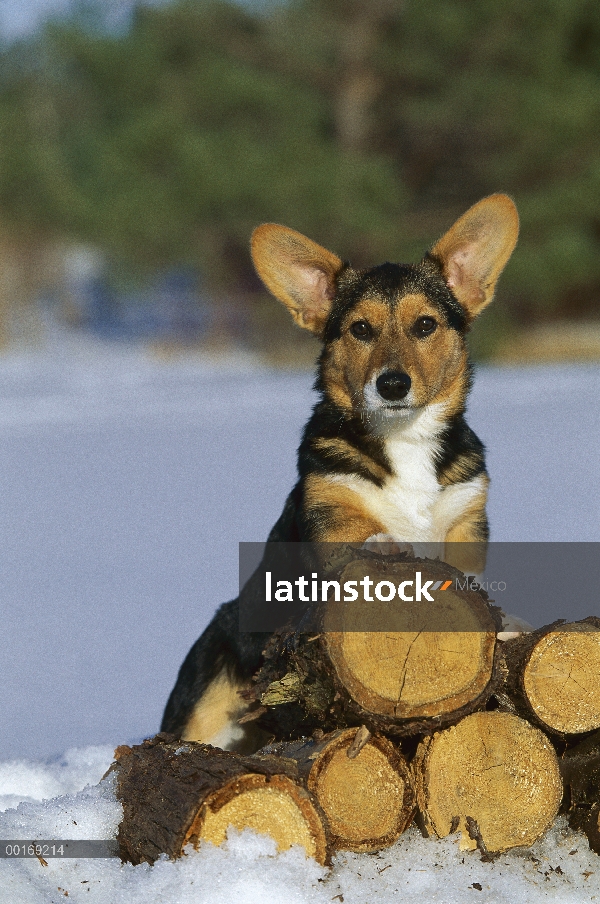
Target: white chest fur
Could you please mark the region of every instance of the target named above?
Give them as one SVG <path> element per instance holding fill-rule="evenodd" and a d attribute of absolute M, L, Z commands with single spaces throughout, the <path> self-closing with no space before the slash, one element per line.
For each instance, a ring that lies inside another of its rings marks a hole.
<path fill-rule="evenodd" d="M 383 525 L 383 531 L 398 540 L 408 542 L 443 542 L 451 526 L 459 521 L 472 502 L 485 488 L 484 478 L 480 477 L 464 482 L 445 487 L 438 483 L 435 466 L 435 457 L 439 447 L 439 438 L 443 423 L 441 406 L 430 406 L 416 414 L 398 419 L 385 433 L 386 452 L 392 467 L 392 474 L 381 488 L 358 476 L 336 476 L 333 480 L 346 486 L 358 494 L 362 504 Z"/>

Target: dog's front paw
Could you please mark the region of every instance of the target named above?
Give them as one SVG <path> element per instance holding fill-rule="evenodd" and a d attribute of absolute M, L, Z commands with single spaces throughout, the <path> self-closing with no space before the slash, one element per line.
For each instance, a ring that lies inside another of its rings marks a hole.
<path fill-rule="evenodd" d="M 381 532 L 370 536 L 363 544 L 362 548 L 366 550 L 384 555 L 407 554 L 414 557 L 414 550 L 412 545 L 398 540 L 388 533 Z"/>
<path fill-rule="evenodd" d="M 497 634 L 497 640 L 501 641 L 505 641 L 513 639 L 524 633 L 528 633 L 534 630 L 532 625 L 523 619 L 515 615 L 509 614 L 503 614 L 503 630 Z"/>

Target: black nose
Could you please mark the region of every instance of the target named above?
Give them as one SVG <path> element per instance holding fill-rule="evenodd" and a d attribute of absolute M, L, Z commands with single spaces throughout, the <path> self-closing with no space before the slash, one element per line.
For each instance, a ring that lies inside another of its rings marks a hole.
<path fill-rule="evenodd" d="M 376 381 L 376 387 L 380 396 L 387 401 L 398 401 L 404 398 L 409 392 L 411 385 L 411 380 L 407 373 L 396 371 L 389 371 L 381 374 Z"/>

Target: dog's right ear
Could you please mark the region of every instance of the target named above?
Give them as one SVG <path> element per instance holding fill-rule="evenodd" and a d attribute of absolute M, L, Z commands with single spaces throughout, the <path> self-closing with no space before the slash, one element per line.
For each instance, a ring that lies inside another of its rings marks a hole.
<path fill-rule="evenodd" d="M 294 230 L 277 224 L 263 224 L 254 230 L 251 241 L 251 251 L 254 265 L 259 276 L 271 293 L 286 305 L 297 324 L 318 335 L 322 334 L 336 292 L 336 279 L 343 266 L 342 260 L 332 253 Z"/>

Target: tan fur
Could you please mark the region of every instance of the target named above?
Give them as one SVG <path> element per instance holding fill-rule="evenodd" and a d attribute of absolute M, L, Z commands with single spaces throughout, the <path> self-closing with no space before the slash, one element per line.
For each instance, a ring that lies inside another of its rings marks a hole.
<path fill-rule="evenodd" d="M 392 309 L 385 301 L 374 298 L 364 299 L 355 306 L 342 325 L 342 336 L 332 347 L 324 363 L 324 374 L 330 394 L 336 403 L 346 409 L 362 407 L 364 386 L 383 369 L 410 372 L 415 405 L 422 406 L 443 401 L 448 403 L 447 411 L 449 415 L 461 407 L 465 392 L 466 352 L 456 331 L 445 325 L 434 305 L 423 294 L 406 294 L 399 297 Z M 375 340 L 371 343 L 358 343 L 347 330 L 351 322 L 366 320 L 374 330 Z M 433 317 L 439 325 L 432 335 L 424 339 L 415 336 L 411 329 L 418 317 Z"/>
<path fill-rule="evenodd" d="M 315 449 L 325 451 L 331 454 L 338 454 L 345 457 L 346 461 L 351 461 L 358 468 L 362 468 L 368 470 L 376 480 L 385 480 L 387 474 L 386 470 L 371 459 L 366 457 L 355 447 L 342 438 L 336 437 L 320 437 L 315 440 L 313 445 Z"/>
<path fill-rule="evenodd" d="M 439 483 L 443 486 L 450 486 L 463 481 L 467 479 L 473 462 L 477 460 L 476 452 L 469 455 L 465 454 L 455 461 L 445 467 L 438 476 Z"/>
<path fill-rule="evenodd" d="M 443 264 L 444 278 L 472 320 L 492 299 L 497 281 L 515 247 L 519 232 L 519 219 L 514 203 L 507 195 L 495 194 L 484 199 L 470 208 L 433 247 L 432 254 Z"/>
<path fill-rule="evenodd" d="M 237 720 L 248 711 L 248 705 L 239 694 L 242 688 L 223 671 L 211 683 L 196 705 L 188 722 L 181 736 L 183 740 L 190 740 L 213 744 L 215 746 L 225 747 L 236 740 L 236 733 L 241 739 L 243 732 L 237 726 Z"/>
<path fill-rule="evenodd" d="M 263 224 L 254 230 L 251 241 L 251 253 L 257 273 L 270 291 L 285 304 L 297 324 L 319 335 L 325 324 L 335 292 L 335 279 L 344 264 L 336 255 L 292 229 L 275 224 Z"/>
<path fill-rule="evenodd" d="M 306 477 L 305 485 L 305 500 L 308 508 L 316 508 L 327 511 L 328 524 L 319 534 L 320 542 L 363 542 L 368 536 L 385 531 L 384 525 L 370 514 L 359 494 L 350 489 L 342 483 L 336 484 L 326 477 L 313 474 Z"/>
<path fill-rule="evenodd" d="M 331 437 L 316 439 L 315 446 L 355 462 L 357 473 L 307 477 L 304 504 L 315 511 L 315 521 L 324 540 L 363 541 L 373 534 L 413 532 L 413 536 L 396 536 L 399 540 L 462 541 L 479 540 L 487 493 L 487 477 L 470 478 L 472 462 L 462 457 L 437 476 L 435 466 L 440 432 L 453 415 L 463 410 L 467 389 L 468 359 L 462 336 L 445 322 L 435 304 L 422 292 L 405 292 L 392 299 L 369 295 L 354 305 L 340 325 L 339 338 L 328 344 L 322 364 L 322 378 L 335 405 L 351 413 L 364 412 L 383 439 L 392 474 L 344 440 Z M 499 276 L 517 242 L 519 223 L 515 205 L 506 195 L 495 194 L 474 205 L 437 241 L 431 253 L 441 267 L 446 281 L 471 321 L 491 300 Z M 344 267 L 340 258 L 291 229 L 268 223 L 256 229 L 251 242 L 255 268 L 269 289 L 288 307 L 297 323 L 321 335 L 335 296 L 336 279 Z M 377 411 L 383 407 L 377 388 L 377 377 L 389 371 L 405 372 L 411 378 L 406 410 L 395 427 L 377 425 Z M 365 320 L 371 331 L 368 341 L 357 341 L 351 324 Z M 422 317 L 432 318 L 438 326 L 425 336 L 415 326 Z M 358 475 L 367 469 L 375 483 Z"/>
<path fill-rule="evenodd" d="M 332 400 L 341 408 L 353 413 L 364 411 L 368 417 L 382 405 L 375 386 L 379 375 L 388 370 L 410 374 L 409 413 L 385 439 L 385 450 L 393 471 L 391 475 L 344 440 L 329 437 L 316 440 L 315 445 L 355 461 L 358 472 L 368 470 L 381 487 L 355 474 L 307 477 L 304 503 L 315 511 L 324 539 L 361 541 L 376 533 L 413 530 L 416 536 L 397 539 L 438 539 L 441 532 L 448 542 L 478 540 L 487 495 L 487 477 L 469 479 L 471 461 L 463 459 L 448 465 L 441 475 L 434 474 L 439 431 L 455 413 L 462 411 L 467 390 L 467 354 L 462 337 L 446 323 L 434 303 L 422 292 L 406 292 L 391 300 L 373 295 L 361 299 L 347 314 L 338 339 L 328 345 L 322 364 L 322 376 Z M 460 217 L 432 249 L 447 282 L 471 321 L 492 300 L 496 283 L 516 244 L 520 222 L 513 201 L 505 195 L 497 194 L 481 200 Z M 335 295 L 336 278 L 344 267 L 339 257 L 289 228 L 267 223 L 256 230 L 251 241 L 255 268 L 269 289 L 288 307 L 297 323 L 321 335 Z M 366 320 L 372 332 L 369 341 L 359 342 L 350 329 L 353 322 Z M 426 336 L 414 331 L 421 317 L 432 318 L 438 326 Z"/>
<path fill-rule="evenodd" d="M 480 574 L 484 571 L 486 559 L 486 539 L 481 534 L 481 523 L 485 516 L 489 480 L 486 476 L 484 489 L 472 502 L 463 513 L 459 521 L 452 526 L 446 536 L 446 548 L 444 560 L 453 565 L 466 574 Z"/>
<path fill-rule="evenodd" d="M 475 524 L 486 506 L 487 478 L 470 481 L 466 462 L 453 463 L 439 478 L 435 477 L 433 459 L 436 446 L 436 432 L 448 418 L 463 407 L 466 390 L 467 354 L 457 332 L 446 325 L 433 304 L 422 293 L 408 293 L 398 297 L 393 305 L 374 297 L 363 299 L 352 310 L 342 325 L 341 338 L 332 345 L 322 367 L 330 395 L 339 406 L 350 410 L 364 407 L 364 388 L 384 370 L 402 369 L 410 373 L 415 411 L 440 411 L 442 419 L 436 427 L 435 416 L 428 427 L 424 418 L 419 441 L 421 466 L 419 472 L 398 473 L 392 460 L 392 475 L 343 440 L 332 438 L 318 440 L 316 444 L 340 451 L 356 461 L 357 469 L 367 469 L 383 484 L 380 488 L 361 477 L 350 475 L 308 477 L 306 484 L 306 505 L 309 510 L 314 507 L 327 514 L 323 531 L 323 540 L 362 542 L 375 534 L 386 533 L 400 540 L 443 542 L 449 529 L 458 540 L 456 517 L 460 512 L 459 526 L 464 523 L 464 540 L 480 539 Z M 357 343 L 348 330 L 350 323 L 365 319 L 374 330 L 374 342 Z M 413 326 L 417 318 L 431 316 L 439 323 L 434 333 L 425 339 L 415 336 Z M 407 421 L 399 428 L 409 444 L 402 456 L 411 455 L 411 425 Z M 417 479 L 408 498 L 409 484 L 405 483 L 409 473 Z M 391 454 L 391 448 L 386 440 L 386 453 Z M 423 501 L 418 502 L 420 491 Z"/>
<path fill-rule="evenodd" d="M 383 526 L 376 533 L 385 533 L 402 542 L 443 543 L 450 529 L 460 522 L 464 515 L 487 489 L 487 479 L 484 474 L 443 487 L 436 477 L 435 460 L 440 425 L 443 424 L 443 411 L 429 406 L 385 436 L 385 449 L 392 471 L 380 487 L 356 474 L 334 474 L 322 477 L 323 481 L 329 482 L 339 496 L 340 487 L 353 494 L 353 518 L 359 506 L 365 511 L 365 520 L 374 521 Z M 365 530 L 372 525 L 365 523 Z"/>

